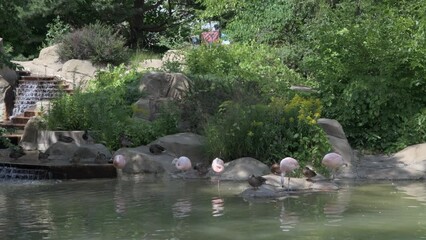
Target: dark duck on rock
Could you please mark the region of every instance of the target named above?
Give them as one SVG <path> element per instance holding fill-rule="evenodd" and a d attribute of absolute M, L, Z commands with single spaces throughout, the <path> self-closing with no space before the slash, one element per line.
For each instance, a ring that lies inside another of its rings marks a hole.
<path fill-rule="evenodd" d="M 149 147 L 149 151 L 153 154 L 157 155 L 163 153 L 165 150 L 166 149 L 162 146 L 158 144 L 151 144 Z"/>
<path fill-rule="evenodd" d="M 248 180 L 248 183 L 255 189 L 257 189 L 266 182 L 267 179 L 261 176 L 259 176 L 251 175 Z"/>
<path fill-rule="evenodd" d="M 62 142 L 69 143 L 73 142 L 74 140 L 72 137 L 66 136 L 62 134 L 59 134 L 58 137 L 58 141 Z"/>
<path fill-rule="evenodd" d="M 22 147 L 20 146 L 12 146 L 10 149 L 9 157 L 12 158 L 16 160 L 21 157 L 25 155 L 26 155 L 26 154 Z"/>
<path fill-rule="evenodd" d="M 315 171 L 312 170 L 312 169 L 307 166 L 305 166 L 303 170 L 302 169 L 303 174 L 307 179 L 308 181 L 312 181 L 312 178 L 316 176 L 317 175 Z"/>

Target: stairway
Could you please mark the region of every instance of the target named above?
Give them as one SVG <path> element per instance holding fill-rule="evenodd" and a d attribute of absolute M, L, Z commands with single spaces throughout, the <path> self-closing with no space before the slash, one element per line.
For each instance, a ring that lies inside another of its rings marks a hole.
<path fill-rule="evenodd" d="M 28 72 L 18 72 L 19 76 L 18 84 L 15 90 L 15 100 L 13 112 L 13 116 L 6 120 L 0 123 L 0 127 L 7 129 L 8 133 L 2 136 L 10 139 L 11 143 L 18 144 L 22 137 L 25 126 L 31 117 L 42 114 L 40 108 L 36 106 L 37 102 L 49 100 L 52 100 L 58 97 L 63 93 L 72 94 L 73 90 L 69 83 L 54 76 L 42 76 L 32 75 Z"/>

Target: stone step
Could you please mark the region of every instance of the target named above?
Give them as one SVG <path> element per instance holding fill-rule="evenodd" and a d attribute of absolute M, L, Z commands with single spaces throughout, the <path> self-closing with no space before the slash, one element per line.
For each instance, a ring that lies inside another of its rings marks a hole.
<path fill-rule="evenodd" d="M 1 137 L 4 137 L 9 139 L 11 144 L 18 145 L 22 138 L 22 132 L 21 134 L 17 133 L 13 133 L 15 134 L 6 134 Z"/>
<path fill-rule="evenodd" d="M 12 118 L 12 123 L 15 124 L 26 124 L 29 120 L 32 117 L 19 116 L 15 116 L 17 117 Z"/>
<path fill-rule="evenodd" d="M 40 76 L 34 75 L 31 75 L 27 76 L 23 76 L 22 75 L 21 80 L 26 80 L 43 81 L 50 81 L 55 80 L 56 77 L 54 76 Z"/>

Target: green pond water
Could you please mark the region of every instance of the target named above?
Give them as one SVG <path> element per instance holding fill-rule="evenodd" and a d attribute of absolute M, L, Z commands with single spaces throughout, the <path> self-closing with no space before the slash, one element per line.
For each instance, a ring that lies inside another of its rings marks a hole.
<path fill-rule="evenodd" d="M 292 193 L 282 199 L 265 201 L 260 200 L 248 201 L 237 195 L 250 186 L 246 183 L 220 182 L 220 186 L 209 180 L 179 180 L 161 177 L 139 175 L 141 176 L 122 176 L 116 179 L 65 181 L 0 181 L 0 240 L 17 239 L 139 239 L 253 239 L 426 239 L 426 189 L 425 182 L 339 182 L 341 189 L 337 191 Z"/>

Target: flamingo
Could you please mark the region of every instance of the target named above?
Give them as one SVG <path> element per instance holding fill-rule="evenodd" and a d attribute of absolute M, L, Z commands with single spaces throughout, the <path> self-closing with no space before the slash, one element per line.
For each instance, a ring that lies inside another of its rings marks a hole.
<path fill-rule="evenodd" d="M 340 154 L 333 152 L 327 154 L 323 157 L 322 164 L 329 169 L 332 173 L 332 178 L 333 180 L 335 176 L 337 171 L 343 166 L 348 166 L 348 164 L 344 162 L 343 158 Z"/>
<path fill-rule="evenodd" d="M 174 164 L 178 170 L 185 171 L 186 171 L 192 168 L 191 160 L 187 157 L 186 156 L 182 156 L 178 158 L 175 158 L 172 162 L 172 164 Z"/>
<path fill-rule="evenodd" d="M 224 170 L 225 169 L 224 162 L 223 160 L 219 158 L 215 158 L 212 162 L 212 168 L 215 173 L 219 174 L 218 183 L 218 190 L 219 192 L 220 175 Z"/>
<path fill-rule="evenodd" d="M 212 162 L 212 167 L 213 171 L 219 174 L 224 171 L 224 162 L 223 160 L 219 158 L 215 158 Z"/>
<path fill-rule="evenodd" d="M 114 156 L 113 160 L 113 164 L 115 168 L 119 169 L 123 169 L 125 166 L 127 162 L 124 156 L 122 155 L 117 155 L 115 156 Z"/>
<path fill-rule="evenodd" d="M 285 157 L 287 158 L 282 159 L 280 163 L 281 179 L 281 185 L 283 189 L 284 187 L 284 181 L 285 175 L 292 172 L 296 169 L 299 168 L 299 164 L 297 160 L 293 158 L 289 157 Z M 290 177 L 288 177 L 288 188 L 286 189 L 289 189 L 290 183 Z"/>

